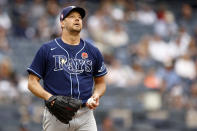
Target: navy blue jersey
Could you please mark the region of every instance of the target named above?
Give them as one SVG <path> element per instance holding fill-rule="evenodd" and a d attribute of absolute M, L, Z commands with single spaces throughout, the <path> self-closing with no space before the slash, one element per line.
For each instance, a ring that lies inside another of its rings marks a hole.
<path fill-rule="evenodd" d="M 36 55 L 31 65 L 27 70 L 28 72 L 36 75 L 43 80 L 44 84 L 44 89 L 51 93 L 53 95 L 58 95 L 71 96 L 80 99 L 85 103 L 92 94 L 92 90 L 94 86 L 94 82 L 93 78 L 105 75 L 107 72 L 104 62 L 103 58 L 99 50 L 94 46 L 86 41 L 81 39 L 79 45 L 70 45 L 63 42 L 60 37 L 41 46 Z"/>

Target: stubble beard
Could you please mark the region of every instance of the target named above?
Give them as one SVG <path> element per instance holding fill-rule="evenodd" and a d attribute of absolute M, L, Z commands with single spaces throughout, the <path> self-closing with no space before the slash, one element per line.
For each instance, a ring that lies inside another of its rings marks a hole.
<path fill-rule="evenodd" d="M 72 28 L 70 31 L 71 32 L 76 33 L 80 33 L 81 32 L 81 28 L 77 29 Z"/>
<path fill-rule="evenodd" d="M 67 30 L 73 34 L 79 34 L 81 32 L 81 28 L 78 28 L 72 27 Z"/>

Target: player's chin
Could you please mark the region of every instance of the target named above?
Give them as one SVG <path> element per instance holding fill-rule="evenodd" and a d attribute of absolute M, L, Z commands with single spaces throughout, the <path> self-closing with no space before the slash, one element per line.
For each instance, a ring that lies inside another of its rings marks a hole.
<path fill-rule="evenodd" d="M 80 27 L 75 27 L 74 26 L 73 31 L 80 32 L 82 28 Z"/>

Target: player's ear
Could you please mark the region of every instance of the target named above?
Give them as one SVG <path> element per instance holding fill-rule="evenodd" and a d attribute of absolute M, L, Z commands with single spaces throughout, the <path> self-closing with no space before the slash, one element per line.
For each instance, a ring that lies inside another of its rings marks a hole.
<path fill-rule="evenodd" d="M 64 28 L 65 27 L 65 23 L 66 22 L 62 21 L 59 23 L 61 24 L 61 28 Z"/>

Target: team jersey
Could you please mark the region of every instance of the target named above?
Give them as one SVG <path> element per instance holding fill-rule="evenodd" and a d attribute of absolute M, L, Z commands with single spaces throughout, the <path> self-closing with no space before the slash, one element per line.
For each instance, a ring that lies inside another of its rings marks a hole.
<path fill-rule="evenodd" d="M 28 72 L 34 74 L 41 79 L 43 79 L 44 89 L 49 92 L 53 95 L 59 95 L 70 96 L 79 99 L 81 99 L 84 103 L 91 97 L 94 86 L 94 77 L 98 77 L 107 74 L 107 70 L 104 63 L 103 57 L 100 52 L 95 46 L 88 42 L 81 39 L 79 45 L 70 45 L 63 42 L 60 37 L 42 45 L 35 56 L 31 65 L 27 69 Z"/>

